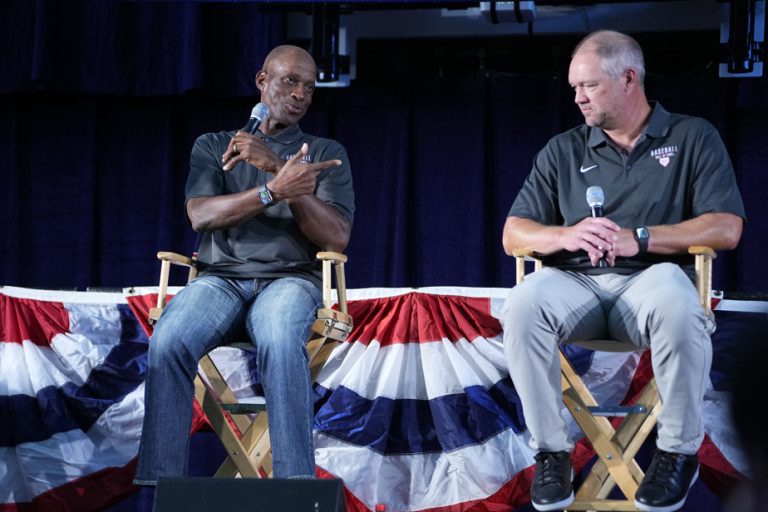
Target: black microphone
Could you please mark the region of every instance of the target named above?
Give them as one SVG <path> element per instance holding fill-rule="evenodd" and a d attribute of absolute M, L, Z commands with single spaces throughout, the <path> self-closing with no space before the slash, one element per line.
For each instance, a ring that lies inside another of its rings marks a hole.
<path fill-rule="evenodd" d="M 259 103 L 252 109 L 250 117 L 244 128 L 242 130 L 252 135 L 256 133 L 261 123 L 269 117 L 269 109 L 264 103 Z M 235 144 L 235 151 L 232 152 L 230 158 L 224 165 L 226 166 L 229 161 L 240 153 L 237 148 L 237 144 Z"/>
<path fill-rule="evenodd" d="M 261 123 L 267 119 L 269 115 L 269 110 L 267 106 L 262 103 L 258 103 L 252 110 L 250 117 L 247 123 L 242 131 L 247 132 L 251 134 L 255 134 L 259 127 Z"/>
<path fill-rule="evenodd" d="M 590 186 L 586 192 L 586 199 L 591 211 L 591 217 L 603 217 L 604 215 L 603 209 L 604 199 L 604 192 L 600 186 Z M 605 268 L 609 266 L 603 255 L 599 260 L 598 265 L 599 268 Z"/>

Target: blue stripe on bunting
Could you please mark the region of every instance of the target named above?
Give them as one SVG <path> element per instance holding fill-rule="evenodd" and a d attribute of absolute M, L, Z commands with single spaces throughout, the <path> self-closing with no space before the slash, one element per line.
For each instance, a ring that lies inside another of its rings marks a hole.
<path fill-rule="evenodd" d="M 351 444 L 367 447 L 382 454 L 410 454 L 447 451 L 482 442 L 503 430 L 510 428 L 518 434 L 525 430 L 522 410 L 511 382 L 508 377 L 497 383 L 490 391 L 479 385 L 466 388 L 465 393 L 443 396 L 429 400 L 376 398 L 371 401 L 344 387 L 328 390 L 320 386 L 315 386 L 316 402 L 315 429 Z"/>
<path fill-rule="evenodd" d="M 0 432 L 0 447 L 13 447 L 21 443 L 45 440 L 56 432 L 73 430 L 77 427 L 75 420 L 63 405 L 64 401 L 59 391 L 52 387 L 44 388 L 36 397 L 24 395 L 0 396 L 0 424 L 4 427 Z"/>
<path fill-rule="evenodd" d="M 586 348 L 571 344 L 566 344 L 561 346 L 563 353 L 569 361 L 577 374 L 583 376 L 588 371 L 592 364 L 595 352 Z"/>
<path fill-rule="evenodd" d="M 42 441 L 57 433 L 78 429 L 86 432 L 110 406 L 119 402 L 143 382 L 147 365 L 148 338 L 127 305 L 119 304 L 120 322 L 120 338 L 102 363 L 92 370 L 84 384 L 79 386 L 69 383 L 59 388 L 51 386 L 41 389 L 34 398 L 24 395 L 0 396 L 0 424 L 5 427 L 0 433 L 0 447 L 12 447 L 21 443 Z"/>

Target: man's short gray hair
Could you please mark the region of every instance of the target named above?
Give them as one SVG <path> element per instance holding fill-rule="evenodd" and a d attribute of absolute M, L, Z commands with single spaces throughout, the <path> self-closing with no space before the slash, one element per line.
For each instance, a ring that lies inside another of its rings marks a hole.
<path fill-rule="evenodd" d="M 594 51 L 601 59 L 601 67 L 606 74 L 615 79 L 622 75 L 627 69 L 632 68 L 637 72 L 639 86 L 644 87 L 645 71 L 643 51 L 636 40 L 625 34 L 618 32 L 605 30 L 592 33 L 585 37 L 576 47 L 573 53 L 574 57 L 580 51 Z"/>

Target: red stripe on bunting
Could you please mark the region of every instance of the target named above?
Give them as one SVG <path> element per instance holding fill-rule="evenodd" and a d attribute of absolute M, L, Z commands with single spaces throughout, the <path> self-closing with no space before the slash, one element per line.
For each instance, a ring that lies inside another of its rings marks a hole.
<path fill-rule="evenodd" d="M 62 303 L 41 301 L 36 299 L 22 299 L 0 294 L 0 342 L 21 343 L 26 340 L 40 346 L 50 346 L 52 338 L 57 334 L 69 332 L 70 328 L 69 315 Z"/>
<path fill-rule="evenodd" d="M 137 295 L 131 295 L 126 297 L 129 306 L 136 318 L 149 337 L 152 335 L 152 327 L 149 323 L 149 313 L 150 309 L 156 306 L 158 293 L 151 293 L 153 294 Z"/>
<path fill-rule="evenodd" d="M 705 436 L 702 445 L 699 450 L 698 454 L 700 465 L 700 477 L 714 493 L 724 500 L 745 478 L 739 471 L 734 468 L 707 434 Z"/>
<path fill-rule="evenodd" d="M 407 294 L 390 297 L 350 301 L 348 305 L 348 312 L 353 318 L 355 326 L 348 340 L 368 344 L 374 339 L 385 345 L 401 343 L 432 342 L 445 339 L 455 341 L 463 338 L 472 341 L 478 337 L 491 338 L 499 335 L 503 331 L 500 322 L 490 314 L 490 298 L 438 295 L 412 292 Z M 152 330 L 147 321 L 149 310 L 156 305 L 157 293 L 127 296 L 128 304 L 147 333 L 151 335 Z"/>
<path fill-rule="evenodd" d="M 138 491 L 139 487 L 132 484 L 136 466 L 135 457 L 126 466 L 115 468 L 107 468 L 82 477 L 57 487 L 36 497 L 31 502 L 24 502 L 0 504 L 0 512 L 64 512 L 104 510 L 108 507 L 117 503 L 127 496 Z"/>
<path fill-rule="evenodd" d="M 344 493 L 346 508 L 344 509 L 348 512 L 368 512 L 369 510 L 361 501 L 344 486 Z M 316 466 L 316 476 L 320 479 L 337 479 L 339 478 L 320 466 Z"/>
<path fill-rule="evenodd" d="M 502 330 L 500 323 L 490 312 L 490 298 L 485 298 L 439 295 L 411 292 L 407 294 L 384 298 L 350 301 L 347 307 L 354 320 L 355 326 L 348 340 L 368 345 L 373 339 L 379 341 L 382 346 L 400 343 L 423 343 L 441 340 L 455 341 L 462 339 L 492 338 L 500 334 Z"/>

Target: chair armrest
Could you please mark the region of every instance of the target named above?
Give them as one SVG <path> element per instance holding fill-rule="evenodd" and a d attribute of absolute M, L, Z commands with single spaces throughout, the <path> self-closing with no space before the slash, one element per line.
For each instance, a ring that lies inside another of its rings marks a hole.
<path fill-rule="evenodd" d="M 312 326 L 312 331 L 322 336 L 333 339 L 337 341 L 346 341 L 353 328 L 353 320 L 351 316 L 343 312 L 331 309 L 322 308 L 317 311 L 317 317 Z"/>
<path fill-rule="evenodd" d="M 189 271 L 187 283 L 197 276 L 196 253 L 191 258 L 174 252 L 161 251 L 157 253 L 157 258 L 162 261 L 160 284 L 161 288 L 164 282 L 167 289 L 168 277 L 163 275 L 163 270 L 168 274 L 171 264 L 188 267 Z"/>
<path fill-rule="evenodd" d="M 164 261 L 168 261 L 174 264 L 192 267 L 196 266 L 196 261 L 194 258 L 185 256 L 177 253 L 164 251 L 159 251 L 157 254 L 157 259 Z"/>
<path fill-rule="evenodd" d="M 708 316 L 711 315 L 711 299 L 710 299 L 712 288 L 712 260 L 716 257 L 716 253 L 712 248 L 705 246 L 689 246 L 688 253 L 694 255 L 695 262 L 696 286 L 701 304 Z"/>
<path fill-rule="evenodd" d="M 539 254 L 529 248 L 514 248 L 512 254 L 516 261 L 516 284 L 520 283 L 524 280 L 526 272 L 525 271 L 525 261 L 534 261 L 534 272 L 540 270 L 542 267 L 542 260 Z"/>
<path fill-rule="evenodd" d="M 322 261 L 322 287 L 324 308 L 330 309 L 332 307 L 331 294 L 332 285 L 331 270 L 331 264 L 335 267 L 337 295 L 340 310 L 346 314 L 347 310 L 346 287 L 344 265 L 347 261 L 347 257 L 341 253 L 325 251 L 317 253 L 316 258 Z"/>
<path fill-rule="evenodd" d="M 696 255 L 696 256 L 700 255 L 712 259 L 716 258 L 716 252 L 711 248 L 707 246 L 690 246 L 688 250 L 689 254 Z"/>
<path fill-rule="evenodd" d="M 151 326 L 157 322 L 165 307 L 167 302 L 167 291 L 169 284 L 170 268 L 171 264 L 189 267 L 188 282 L 197 277 L 196 257 L 189 257 L 173 252 L 161 251 L 157 253 L 157 257 L 161 262 L 161 269 L 158 290 L 158 297 L 156 307 L 150 309 L 148 319 Z"/>
<path fill-rule="evenodd" d="M 318 312 L 318 318 L 313 325 L 313 331 L 323 336 L 344 342 L 352 329 L 353 321 L 352 317 L 348 314 L 344 265 L 347 261 L 347 257 L 343 254 L 335 252 L 325 251 L 317 253 L 316 258 L 322 261 L 322 269 L 323 281 L 322 285 L 323 301 L 323 307 Z M 336 285 L 339 311 L 333 310 L 331 297 L 332 283 L 331 265 L 335 266 Z"/>
<path fill-rule="evenodd" d="M 328 251 L 324 251 L 322 252 L 318 252 L 316 256 L 317 259 L 325 261 L 333 261 L 339 263 L 346 263 L 349 259 L 345 255 L 340 253 Z"/>

